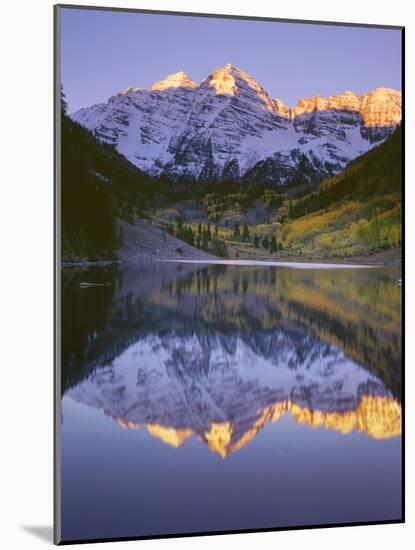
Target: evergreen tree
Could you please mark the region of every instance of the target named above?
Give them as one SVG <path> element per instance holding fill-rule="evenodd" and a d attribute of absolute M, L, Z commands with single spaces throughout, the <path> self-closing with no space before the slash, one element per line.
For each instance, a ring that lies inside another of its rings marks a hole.
<path fill-rule="evenodd" d="M 207 233 L 206 230 L 203 234 L 202 240 L 201 249 L 207 251 L 209 250 L 207 237 Z"/>
<path fill-rule="evenodd" d="M 66 96 L 63 90 L 63 86 L 61 84 L 61 111 L 62 115 L 67 116 L 68 106 L 66 98 Z"/>
<path fill-rule="evenodd" d="M 184 239 L 188 244 L 193 245 L 194 241 L 193 234 L 191 227 L 186 226 L 184 230 Z"/>
<path fill-rule="evenodd" d="M 276 252 L 277 248 L 277 244 L 275 235 L 273 235 L 270 242 L 270 253 Z"/>
<path fill-rule="evenodd" d="M 215 238 L 212 240 L 210 252 L 213 254 L 220 257 L 228 257 L 228 253 L 226 245 L 224 241 Z"/>
<path fill-rule="evenodd" d="M 118 233 L 118 237 L 117 244 L 118 248 L 120 248 L 123 246 L 124 240 L 124 234 L 123 227 L 119 227 Z"/>
<path fill-rule="evenodd" d="M 249 240 L 250 236 L 249 229 L 246 223 L 245 223 L 243 227 L 243 240 L 244 242 Z"/>

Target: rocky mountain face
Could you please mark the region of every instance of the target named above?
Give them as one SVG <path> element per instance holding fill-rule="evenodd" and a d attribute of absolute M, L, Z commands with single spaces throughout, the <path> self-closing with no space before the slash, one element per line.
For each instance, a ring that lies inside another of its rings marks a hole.
<path fill-rule="evenodd" d="M 302 99 L 292 110 L 279 99 L 274 99 L 248 74 L 236 67 L 229 64 L 217 69 L 198 85 L 181 71 L 155 83 L 150 90 L 139 87 L 130 87 L 114 95 L 105 103 L 82 109 L 72 114 L 72 118 L 93 132 L 96 137 L 115 146 L 131 162 L 150 175 L 189 180 L 250 180 L 285 185 L 296 177 L 301 177 L 303 182 L 333 174 L 341 170 L 348 162 L 388 137 L 401 121 L 401 92 L 391 89 L 379 87 L 366 94 L 358 95 L 349 91 L 337 96 Z"/>
<path fill-rule="evenodd" d="M 133 344 L 111 363 L 96 370 L 87 378 L 66 392 L 66 397 L 100 410 L 125 428 L 146 427 L 149 433 L 176 447 L 194 433 L 208 445 L 210 449 L 224 457 L 246 445 L 266 423 L 277 420 L 288 412 L 297 422 L 315 427 L 322 426 L 345 434 L 356 429 L 378 439 L 400 434 L 401 412 L 400 405 L 380 380 L 359 366 L 333 345 L 323 343 L 309 336 L 299 337 L 286 331 L 261 336 L 268 351 L 260 351 L 239 335 L 227 340 L 215 335 L 181 334 L 172 332 L 162 335 L 150 334 Z"/>

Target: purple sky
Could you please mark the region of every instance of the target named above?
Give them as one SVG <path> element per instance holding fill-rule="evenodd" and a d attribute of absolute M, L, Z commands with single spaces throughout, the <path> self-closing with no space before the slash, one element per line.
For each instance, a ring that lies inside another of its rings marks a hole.
<path fill-rule="evenodd" d="M 300 98 L 318 95 L 328 96 L 350 90 L 360 93 L 381 86 L 401 89 L 401 34 L 399 30 L 348 27 L 176 16 L 62 8 L 62 80 L 70 111 L 107 100 L 109 96 L 129 86 L 143 86 L 149 88 L 153 82 L 181 69 L 198 83 L 216 68 L 230 62 L 252 75 L 273 98 L 277 97 L 293 107 Z"/>

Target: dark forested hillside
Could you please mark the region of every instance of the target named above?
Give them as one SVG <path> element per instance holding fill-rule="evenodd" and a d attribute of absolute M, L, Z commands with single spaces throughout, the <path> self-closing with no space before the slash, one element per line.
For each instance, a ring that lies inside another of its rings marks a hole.
<path fill-rule="evenodd" d="M 143 192 L 150 191 L 149 182 L 150 178 L 130 163 L 111 146 L 98 142 L 87 130 L 62 113 L 61 153 L 61 204 L 62 226 L 62 259 L 89 258 L 111 258 L 122 237 L 117 231 L 117 217 L 127 217 L 140 214 Z"/>
<path fill-rule="evenodd" d="M 400 195 L 402 182 L 402 164 L 401 160 L 402 150 L 402 131 L 400 126 L 386 142 L 352 161 L 345 170 L 335 177 L 322 181 L 317 192 L 310 194 L 298 201 L 290 210 L 290 217 L 295 218 L 308 213 L 325 208 L 346 198 L 358 199 L 363 201 L 389 194 L 395 194 Z"/>

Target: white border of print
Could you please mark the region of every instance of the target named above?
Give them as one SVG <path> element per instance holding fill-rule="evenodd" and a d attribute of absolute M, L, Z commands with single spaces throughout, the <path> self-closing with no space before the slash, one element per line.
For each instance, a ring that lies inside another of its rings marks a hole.
<path fill-rule="evenodd" d="M 2 242 L 2 304 L 1 313 L 3 344 L 1 417 L 3 421 L 1 482 L 2 492 L 2 545 L 9 550 L 37 548 L 51 542 L 53 511 L 52 495 L 53 435 L 53 112 L 53 0 L 21 0 L 4 4 L 2 12 L 2 30 L 0 34 L 2 57 L 2 79 L 1 92 L 2 118 L 1 145 L 3 153 L 0 217 Z M 405 0 L 366 2 L 359 0 L 337 3 L 321 0 L 280 3 L 267 0 L 158 0 L 125 1 L 88 0 L 88 5 L 242 15 L 406 26 L 406 49 L 409 60 L 406 72 L 406 210 L 406 316 L 406 395 L 410 397 L 406 401 L 406 524 L 251 534 L 184 539 L 140 541 L 140 548 L 200 549 L 214 547 L 218 550 L 224 550 L 230 547 L 274 549 L 276 545 L 320 550 L 372 546 L 379 550 L 394 548 L 411 548 L 415 537 L 415 468 L 410 466 L 415 463 L 414 409 L 415 373 L 411 366 L 415 355 L 415 308 L 415 286 L 409 283 L 415 278 L 415 216 L 410 215 L 415 203 L 415 174 L 410 152 L 415 150 L 413 113 L 415 77 L 414 71 L 415 19 L 411 17 L 411 3 Z M 113 548 L 130 548 L 137 542 L 112 543 Z M 97 550 L 99 543 L 90 547 Z"/>

